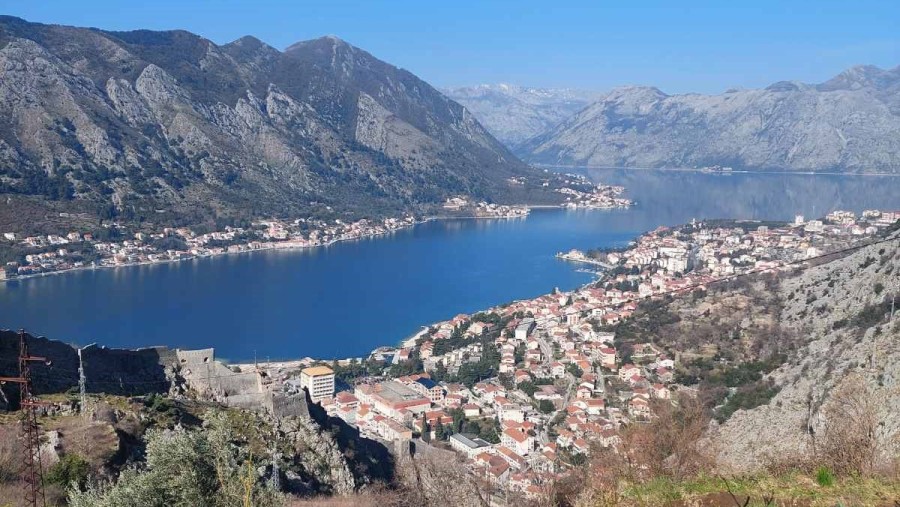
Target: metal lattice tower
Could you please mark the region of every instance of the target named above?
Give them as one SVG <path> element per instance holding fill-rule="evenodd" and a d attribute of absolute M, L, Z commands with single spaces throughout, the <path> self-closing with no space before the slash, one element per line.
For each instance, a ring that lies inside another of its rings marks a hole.
<path fill-rule="evenodd" d="M 80 407 L 83 416 L 87 418 L 86 382 L 86 376 L 84 371 L 84 367 L 82 355 L 82 348 L 78 348 L 79 367 L 78 371 L 79 375 Z"/>
<path fill-rule="evenodd" d="M 20 387 L 20 406 L 22 414 L 22 435 L 23 439 L 22 458 L 22 473 L 24 505 L 34 507 L 46 507 L 46 503 L 43 484 L 43 472 L 40 453 L 40 431 L 37 419 L 37 407 L 44 404 L 34 399 L 31 390 L 30 363 L 35 362 L 44 362 L 48 364 L 46 358 L 29 356 L 24 330 L 19 330 L 20 343 L 19 370 L 19 377 L 0 377 L 0 382 L 18 383 Z"/>

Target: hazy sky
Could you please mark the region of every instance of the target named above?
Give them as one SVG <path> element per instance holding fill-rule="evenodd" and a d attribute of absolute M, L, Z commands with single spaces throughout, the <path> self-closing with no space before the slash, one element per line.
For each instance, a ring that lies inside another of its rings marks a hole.
<path fill-rule="evenodd" d="M 437 87 L 502 82 L 536 86 L 565 86 L 601 90 L 624 84 L 652 84 L 670 93 L 693 92 L 716 93 L 732 87 L 762 87 L 779 80 L 824 81 L 849 66 L 865 63 L 891 68 L 900 64 L 900 0 L 860 0 L 642 1 L 638 0 L 548 1 L 478 1 L 396 0 L 392 1 L 162 0 L 143 1 L 101 0 L 0 0 L 0 12 L 34 21 L 96 27 L 110 30 L 147 29 L 186 29 L 223 44 L 249 33 L 280 49 L 296 41 L 333 34 L 419 76 Z"/>

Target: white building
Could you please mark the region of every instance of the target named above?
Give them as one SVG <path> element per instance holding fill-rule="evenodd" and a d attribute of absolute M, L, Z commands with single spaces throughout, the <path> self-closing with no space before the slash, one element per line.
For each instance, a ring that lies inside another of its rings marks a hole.
<path fill-rule="evenodd" d="M 450 436 L 449 441 L 451 447 L 458 452 L 463 453 L 467 458 L 472 459 L 478 454 L 486 450 L 491 448 L 491 444 L 476 436 L 471 434 L 463 434 L 457 433 Z"/>
<path fill-rule="evenodd" d="M 335 376 L 333 371 L 329 368 L 325 366 L 318 366 L 302 369 L 300 377 L 301 387 L 306 389 L 309 393 L 310 397 L 313 402 L 317 402 L 334 395 L 335 387 Z"/>
<path fill-rule="evenodd" d="M 535 327 L 535 320 L 532 318 L 524 318 L 515 329 L 514 336 L 516 340 L 524 342 Z"/>

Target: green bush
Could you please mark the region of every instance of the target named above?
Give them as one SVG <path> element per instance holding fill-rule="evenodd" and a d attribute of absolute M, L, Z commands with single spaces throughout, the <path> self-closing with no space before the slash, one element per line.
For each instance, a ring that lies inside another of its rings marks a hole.
<path fill-rule="evenodd" d="M 90 473 L 90 465 L 84 458 L 77 454 L 66 454 L 58 462 L 51 466 L 46 475 L 46 482 L 64 487 L 74 486 L 80 489 L 84 487 Z"/>
<path fill-rule="evenodd" d="M 146 459 L 143 464 L 125 468 L 114 484 L 88 483 L 85 491 L 69 489 L 69 506 L 74 507 L 146 507 L 161 506 L 184 507 L 232 507 L 238 505 L 252 505 L 256 507 L 279 507 L 284 505 L 283 496 L 267 487 L 257 475 L 253 456 L 247 447 L 235 445 L 242 438 L 229 423 L 225 413 L 215 413 L 206 420 L 206 425 L 202 429 L 169 431 L 151 430 L 147 436 Z"/>
<path fill-rule="evenodd" d="M 539 409 L 542 413 L 547 414 L 552 413 L 555 409 L 553 403 L 548 400 L 541 400 L 539 404 Z"/>
<path fill-rule="evenodd" d="M 816 481 L 820 486 L 827 487 L 834 485 L 835 481 L 835 477 L 833 473 L 826 467 L 823 466 L 818 468 L 816 475 Z"/>

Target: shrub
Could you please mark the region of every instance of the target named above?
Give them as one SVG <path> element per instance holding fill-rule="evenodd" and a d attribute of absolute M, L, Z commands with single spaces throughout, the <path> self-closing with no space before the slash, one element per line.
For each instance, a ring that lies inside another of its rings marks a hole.
<path fill-rule="evenodd" d="M 820 486 L 827 487 L 834 485 L 835 477 L 831 470 L 823 466 L 819 467 L 816 473 L 816 481 Z"/>
<path fill-rule="evenodd" d="M 883 320 L 891 310 L 891 298 L 887 297 L 880 303 L 866 305 L 852 320 L 852 324 L 860 330 L 864 330 L 877 324 Z"/>
<path fill-rule="evenodd" d="M 69 490 L 69 506 L 74 507 L 184 506 L 225 507 L 239 506 L 272 507 L 284 505 L 283 497 L 264 486 L 257 475 L 252 455 L 246 448 L 234 445 L 240 438 L 229 425 L 225 414 L 217 413 L 207 419 L 207 426 L 200 430 L 190 431 L 167 431 L 151 430 L 147 437 L 146 463 L 142 466 L 126 468 L 115 484 L 107 485 L 89 483 L 85 492 L 74 489 Z"/>
<path fill-rule="evenodd" d="M 47 482 L 64 487 L 73 486 L 81 490 L 85 485 L 90 472 L 90 464 L 81 456 L 73 453 L 64 455 L 57 463 L 50 467 L 46 476 Z"/>
<path fill-rule="evenodd" d="M 864 379 L 856 374 L 845 378 L 822 408 L 825 424 L 823 430 L 816 435 L 815 447 L 817 461 L 826 465 L 829 470 L 841 475 L 869 475 L 875 468 L 882 442 L 878 442 L 878 402 Z"/>

